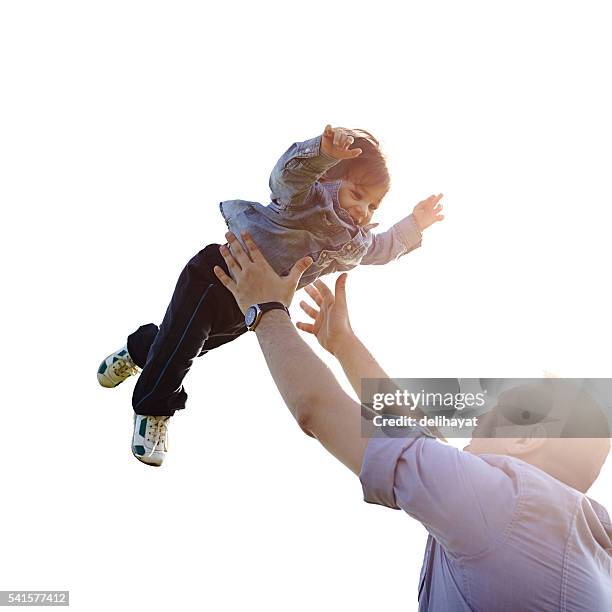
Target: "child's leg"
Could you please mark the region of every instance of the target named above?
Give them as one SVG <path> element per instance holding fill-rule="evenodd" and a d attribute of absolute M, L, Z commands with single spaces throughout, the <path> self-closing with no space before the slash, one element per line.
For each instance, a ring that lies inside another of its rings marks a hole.
<path fill-rule="evenodd" d="M 141 326 L 134 332 L 128 336 L 127 345 L 128 352 L 134 363 L 142 369 L 146 363 L 149 350 L 154 341 L 159 329 L 157 325 L 151 323 Z"/>
<path fill-rule="evenodd" d="M 209 337 L 220 333 L 226 342 L 245 332 L 244 318 L 233 297 L 214 275 L 213 269 L 216 264 L 227 270 L 225 263 L 219 252 L 219 245 L 209 245 L 190 260 L 179 277 L 172 299 L 157 334 L 154 325 L 143 326 L 131 336 L 129 352 L 136 363 L 142 358 L 150 339 L 151 343 L 147 351 L 146 362 L 135 387 L 133 397 L 133 409 L 139 415 L 170 416 L 177 410 L 184 408 L 187 397 L 182 382 L 196 357 L 204 352 L 204 346 Z M 132 355 L 131 349 L 140 354 Z"/>

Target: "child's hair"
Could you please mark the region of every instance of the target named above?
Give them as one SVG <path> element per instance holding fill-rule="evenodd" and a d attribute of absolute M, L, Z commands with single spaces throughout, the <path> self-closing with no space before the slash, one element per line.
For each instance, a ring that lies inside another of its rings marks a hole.
<path fill-rule="evenodd" d="M 354 142 L 351 148 L 359 148 L 363 151 L 358 157 L 340 162 L 326 172 L 323 178 L 329 180 L 347 179 L 365 187 L 382 186 L 388 191 L 390 184 L 390 178 L 385 158 L 380 149 L 379 141 L 371 134 L 365 130 L 341 128 L 353 136 Z"/>

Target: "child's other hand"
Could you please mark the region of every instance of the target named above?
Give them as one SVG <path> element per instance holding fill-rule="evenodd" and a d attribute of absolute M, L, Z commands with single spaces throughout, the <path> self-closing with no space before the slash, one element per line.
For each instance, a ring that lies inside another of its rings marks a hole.
<path fill-rule="evenodd" d="M 443 207 L 439 200 L 443 197 L 443 193 L 437 195 L 433 195 L 418 203 L 413 210 L 413 214 L 420 231 L 422 232 L 431 225 L 444 219 L 442 212 Z"/>
<path fill-rule="evenodd" d="M 325 128 L 321 140 L 321 151 L 331 157 L 342 160 L 355 158 L 361 154 L 362 150 L 358 148 L 354 149 L 348 149 L 354 142 L 354 138 L 345 130 L 341 128 L 333 128 L 328 124 Z"/>

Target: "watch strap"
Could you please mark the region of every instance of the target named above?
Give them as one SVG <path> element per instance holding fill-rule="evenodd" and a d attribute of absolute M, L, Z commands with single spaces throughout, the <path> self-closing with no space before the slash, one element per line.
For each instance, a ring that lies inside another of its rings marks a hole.
<path fill-rule="evenodd" d="M 283 304 L 279 302 L 266 302 L 253 305 L 249 308 L 255 308 L 257 312 L 254 320 L 251 326 L 247 325 L 247 329 L 250 331 L 254 331 L 262 317 L 266 312 L 277 309 L 285 311 L 290 318 L 290 314 L 288 308 Z"/>
<path fill-rule="evenodd" d="M 288 308 L 283 304 L 279 302 L 267 302 L 258 304 L 260 310 L 262 314 L 271 310 L 278 309 L 284 310 L 290 318 L 290 314 Z"/>

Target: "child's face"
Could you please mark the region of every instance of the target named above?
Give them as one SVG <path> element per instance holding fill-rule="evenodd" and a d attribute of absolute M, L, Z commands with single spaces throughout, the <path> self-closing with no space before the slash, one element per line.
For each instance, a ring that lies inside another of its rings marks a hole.
<path fill-rule="evenodd" d="M 361 186 L 349 180 L 342 180 L 339 192 L 339 203 L 341 207 L 348 212 L 356 224 L 360 226 L 367 225 L 371 220 L 374 212 L 379 206 L 382 199 L 386 193 L 385 187 L 372 186 L 368 187 Z"/>

